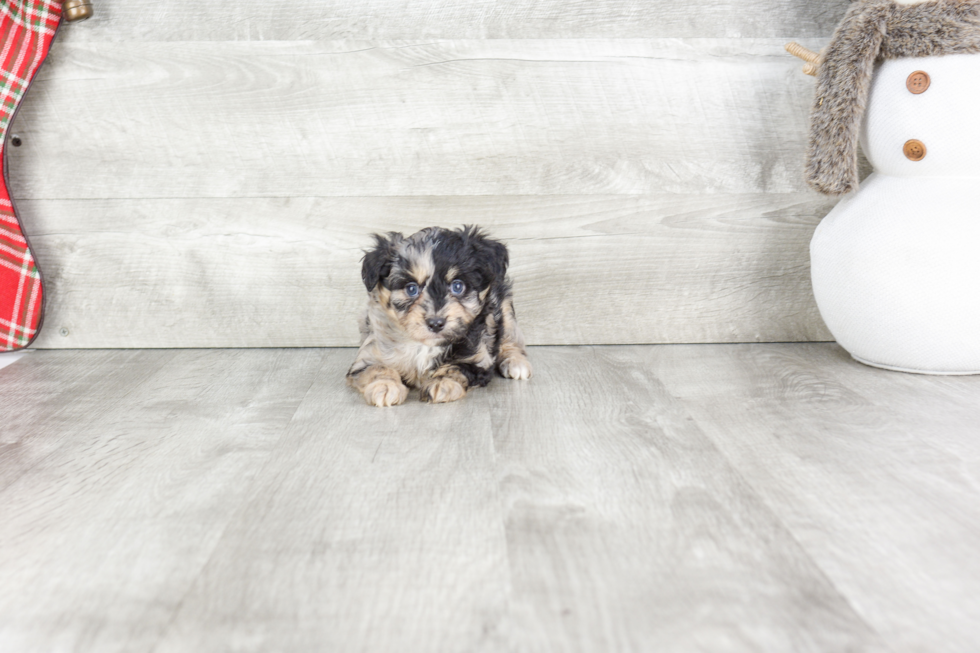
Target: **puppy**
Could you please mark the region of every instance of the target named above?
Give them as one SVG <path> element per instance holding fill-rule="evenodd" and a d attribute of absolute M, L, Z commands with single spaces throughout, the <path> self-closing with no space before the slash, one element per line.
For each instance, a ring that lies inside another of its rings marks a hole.
<path fill-rule="evenodd" d="M 376 245 L 363 258 L 362 278 L 368 292 L 368 308 L 361 326 L 362 342 L 356 358 L 347 375 L 348 384 L 362 393 L 367 403 L 378 407 L 402 404 L 408 396 L 408 386 L 419 388 L 421 400 L 436 403 L 451 402 L 463 398 L 469 388 L 487 386 L 497 369 L 504 378 L 528 379 L 532 372 L 513 307 L 511 287 L 507 278 L 508 254 L 505 245 L 489 238 L 477 227 L 449 230 L 433 227 L 407 237 L 393 232 L 385 236 L 375 235 Z"/>

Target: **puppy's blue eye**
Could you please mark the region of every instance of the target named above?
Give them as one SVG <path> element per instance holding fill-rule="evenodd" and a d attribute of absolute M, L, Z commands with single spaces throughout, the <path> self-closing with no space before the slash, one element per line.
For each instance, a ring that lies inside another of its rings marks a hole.
<path fill-rule="evenodd" d="M 419 295 L 420 291 L 418 284 L 414 283 L 409 283 L 404 289 L 406 293 L 409 297 L 414 298 Z"/>
<path fill-rule="evenodd" d="M 462 294 L 465 289 L 465 285 L 462 281 L 457 279 L 452 282 L 450 286 L 450 290 L 452 294 L 457 295 Z"/>

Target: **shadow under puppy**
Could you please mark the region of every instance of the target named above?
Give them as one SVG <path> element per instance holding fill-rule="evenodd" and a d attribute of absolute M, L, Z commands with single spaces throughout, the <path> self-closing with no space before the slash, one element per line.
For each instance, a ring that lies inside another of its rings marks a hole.
<path fill-rule="evenodd" d="M 375 235 L 376 245 L 363 259 L 362 278 L 369 294 L 367 313 L 361 325 L 362 341 L 357 357 L 347 374 L 347 383 L 362 393 L 368 404 L 385 407 L 405 402 L 409 386 L 419 387 L 421 400 L 439 403 L 462 399 L 468 388 L 486 386 L 497 370 L 506 378 L 527 379 L 533 373 L 514 311 L 510 284 L 507 278 L 508 253 L 505 245 L 486 236 L 477 226 L 451 230 L 432 227 L 407 237 L 393 231 L 386 236 Z"/>

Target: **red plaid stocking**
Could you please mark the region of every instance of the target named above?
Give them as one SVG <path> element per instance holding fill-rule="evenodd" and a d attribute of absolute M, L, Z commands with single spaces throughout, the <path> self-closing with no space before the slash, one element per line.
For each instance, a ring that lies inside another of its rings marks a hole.
<path fill-rule="evenodd" d="M 33 78 L 47 54 L 61 17 L 61 6 L 59 2 L 40 0 L 0 0 L 0 125 L 0 153 L 3 163 L 3 175 L 0 184 L 0 352 L 27 347 L 39 330 L 43 307 L 41 278 L 11 201 L 7 185 L 7 159 L 5 150 L 7 133 L 13 116 Z"/>

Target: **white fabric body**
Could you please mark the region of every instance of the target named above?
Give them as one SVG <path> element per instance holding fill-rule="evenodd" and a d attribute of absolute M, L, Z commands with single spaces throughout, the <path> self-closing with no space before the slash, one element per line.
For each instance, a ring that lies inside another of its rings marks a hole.
<path fill-rule="evenodd" d="M 980 177 L 980 55 L 950 55 L 943 57 L 910 58 L 887 61 L 877 68 L 873 78 L 861 136 L 862 149 L 877 173 L 902 177 Z M 912 94 L 906 87 L 907 76 L 917 71 L 925 71 L 932 79 L 928 90 L 919 95 Z M 914 163 L 904 155 L 903 146 L 909 139 L 916 139 L 926 144 L 927 154 L 923 160 Z"/>
<path fill-rule="evenodd" d="M 877 171 L 855 193 L 842 200 L 818 227 L 810 244 L 814 294 L 822 316 L 836 340 L 858 360 L 876 366 L 915 372 L 943 374 L 980 373 L 980 54 L 891 60 L 878 67 L 872 86 L 862 137 L 863 149 Z M 926 92 L 916 96 L 905 88 L 908 75 L 919 70 L 929 73 L 932 83 Z M 925 159 L 915 163 L 904 156 L 903 146 L 910 138 L 922 141 L 928 150 Z"/>

